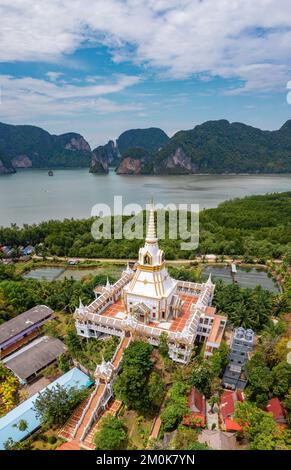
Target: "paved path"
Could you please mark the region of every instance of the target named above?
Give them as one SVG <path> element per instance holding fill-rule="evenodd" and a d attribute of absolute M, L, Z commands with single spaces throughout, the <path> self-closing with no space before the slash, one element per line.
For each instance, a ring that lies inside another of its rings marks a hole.
<path fill-rule="evenodd" d="M 214 407 L 214 413 L 211 412 L 211 407 L 208 402 L 206 402 L 207 420 L 207 428 L 211 430 L 214 423 L 215 425 L 215 429 L 219 429 L 219 425 L 218 414 L 216 411 L 218 408 L 218 406 L 216 404 Z"/>
<path fill-rule="evenodd" d="M 97 387 L 98 387 L 95 395 L 87 411 L 86 412 L 78 429 L 77 432 L 75 439 L 78 442 L 80 442 L 82 436 L 84 431 L 90 420 L 91 416 L 91 415 L 94 411 L 96 406 L 97 405 L 99 400 L 102 396 L 105 390 L 106 385 L 104 383 L 100 383 Z"/>
<path fill-rule="evenodd" d="M 72 258 L 80 262 L 88 262 L 86 261 L 93 262 L 108 263 L 119 264 L 126 264 L 127 262 L 134 263 L 138 260 L 135 259 L 121 258 L 82 258 L 74 257 Z M 190 264 L 196 261 L 202 261 L 202 257 L 197 257 L 194 259 L 188 259 L 168 260 L 166 264 Z M 68 262 L 69 259 L 72 259 L 69 257 L 46 256 L 44 260 L 48 260 L 52 261 L 56 260 Z M 220 262 L 224 263 L 228 263 L 233 262 L 233 257 L 225 256 L 223 261 Z M 211 259 L 207 259 L 207 255 L 206 254 L 205 264 L 217 264 L 215 260 Z M 38 260 L 43 260 L 42 256 L 33 255 L 32 258 Z M 242 262 L 242 258 L 237 258 L 235 262 Z M 272 260 L 276 263 L 281 263 L 281 260 Z M 219 259 L 219 255 L 217 255 L 218 261 Z"/>

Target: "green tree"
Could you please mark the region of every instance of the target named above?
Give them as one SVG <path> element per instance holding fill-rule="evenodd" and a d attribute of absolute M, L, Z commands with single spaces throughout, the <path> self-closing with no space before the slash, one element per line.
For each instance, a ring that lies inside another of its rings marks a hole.
<path fill-rule="evenodd" d="M 272 374 L 269 368 L 265 366 L 259 366 L 254 368 L 250 374 L 248 378 L 249 382 L 248 384 L 248 388 L 251 392 L 252 397 L 257 400 L 259 405 L 265 405 L 268 400 L 268 393 L 270 392 L 273 380 Z"/>
<path fill-rule="evenodd" d="M 149 378 L 149 380 L 147 386 L 148 396 L 150 404 L 151 407 L 155 408 L 159 407 L 163 399 L 164 394 L 165 390 L 165 385 L 161 378 L 156 372 L 152 372 Z"/>
<path fill-rule="evenodd" d="M 13 426 L 16 427 L 22 432 L 25 432 L 27 430 L 28 426 L 28 424 L 26 420 L 22 419 L 19 422 Z"/>
<path fill-rule="evenodd" d="M 173 438 L 170 443 L 169 448 L 172 450 L 184 450 L 189 448 L 193 443 L 197 441 L 198 433 L 197 429 L 194 429 L 187 426 L 180 425 L 177 430 Z"/>
<path fill-rule="evenodd" d="M 146 386 L 148 377 L 141 368 L 136 367 L 132 366 L 128 366 L 123 369 L 121 374 L 118 377 L 114 385 L 114 390 L 116 395 L 120 400 L 124 402 L 127 407 L 137 410 L 141 412 L 149 407 L 149 399 Z"/>
<path fill-rule="evenodd" d="M 123 424 L 119 419 L 111 415 L 107 415 L 106 417 L 102 419 L 100 431 L 95 434 L 94 443 L 95 441 L 96 450 L 119 450 L 123 448 L 125 442 L 127 437 L 127 433 Z"/>
<path fill-rule="evenodd" d="M 70 369 L 70 362 L 68 356 L 65 354 L 61 354 L 58 359 L 58 365 L 61 372 L 65 373 L 69 371 Z"/>
<path fill-rule="evenodd" d="M 168 393 L 166 401 L 166 405 L 164 409 L 161 414 L 162 427 L 164 431 L 169 431 L 175 429 L 180 423 L 189 410 L 188 405 L 187 395 L 189 391 L 189 386 L 185 383 L 181 381 L 176 381 L 171 388 Z"/>
<path fill-rule="evenodd" d="M 291 385 L 291 366 L 289 363 L 285 362 L 280 362 L 279 364 L 275 366 L 272 370 L 272 375 L 273 381 L 272 388 L 274 395 L 278 396 L 283 399 L 288 390 Z"/>
<path fill-rule="evenodd" d="M 63 424 L 68 418 L 72 412 L 82 400 L 84 400 L 87 395 L 87 390 L 79 390 L 74 387 L 68 389 L 58 384 L 52 388 L 46 389 L 39 393 L 34 403 L 36 414 L 44 425 L 50 426 Z"/>
<path fill-rule="evenodd" d="M 176 428 L 183 418 L 187 412 L 188 410 L 186 403 L 181 405 L 181 403 L 169 403 L 162 412 L 160 418 L 161 416 L 162 426 L 164 431 L 170 431 Z"/>
<path fill-rule="evenodd" d="M 5 450 L 10 450 L 14 447 L 16 443 L 14 441 L 11 437 L 7 437 L 9 438 L 4 442 L 3 446 Z"/>
<path fill-rule="evenodd" d="M 195 443 L 190 444 L 187 450 L 197 451 L 212 450 L 207 444 L 202 443 L 198 442 L 193 442 Z"/>
<path fill-rule="evenodd" d="M 168 356 L 169 350 L 168 341 L 168 337 L 166 333 L 164 332 L 160 335 L 159 339 L 159 343 L 158 348 L 160 353 L 163 358 L 167 358 Z"/>
<path fill-rule="evenodd" d="M 137 367 L 141 367 L 147 373 L 151 372 L 153 365 L 151 359 L 151 355 L 153 348 L 150 344 L 142 341 L 135 341 L 130 344 L 130 346 L 125 350 L 121 367 L 125 368 L 131 366 Z"/>
<path fill-rule="evenodd" d="M 288 449 L 288 435 L 285 431 L 281 431 L 278 427 L 271 414 L 263 411 L 250 402 L 237 403 L 235 414 L 235 418 L 242 427 L 243 429 L 243 433 L 250 443 L 250 449 L 257 450 L 263 450 Z"/>
<path fill-rule="evenodd" d="M 122 372 L 118 377 L 114 385 L 114 390 L 118 398 L 122 400 L 128 407 L 140 411 L 144 411 L 150 407 L 149 390 L 149 386 L 148 384 L 153 365 L 151 358 L 152 346 L 147 343 L 140 341 L 135 341 L 125 350 L 122 363 Z"/>
<path fill-rule="evenodd" d="M 258 286 L 253 289 L 240 288 L 237 284 L 232 284 L 226 285 L 221 281 L 217 281 L 214 298 L 214 305 L 217 307 L 218 311 L 227 315 L 230 322 L 235 326 L 241 326 L 245 328 L 251 328 L 257 331 L 263 328 L 263 326 L 269 323 L 269 320 L 272 313 L 272 294 Z"/>
<path fill-rule="evenodd" d="M 70 330 L 68 333 L 66 339 L 65 337 L 65 342 L 69 349 L 69 350 L 73 356 L 74 355 L 80 351 L 81 347 L 81 341 L 79 337 L 74 330 Z"/>
<path fill-rule="evenodd" d="M 287 411 L 287 418 L 289 426 L 291 426 L 291 388 L 289 388 L 289 389 L 285 396 L 283 403 L 284 406 Z"/>

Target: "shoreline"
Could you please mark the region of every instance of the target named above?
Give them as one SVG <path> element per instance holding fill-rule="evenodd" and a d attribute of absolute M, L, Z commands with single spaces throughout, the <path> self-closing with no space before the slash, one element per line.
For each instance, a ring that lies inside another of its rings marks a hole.
<path fill-rule="evenodd" d="M 270 176 L 291 176 L 291 172 L 272 172 L 268 173 L 264 172 L 226 172 L 184 173 L 161 173 L 127 174 L 120 174 L 116 173 L 114 167 L 109 168 L 109 172 L 105 173 L 93 173 L 89 171 L 91 167 L 81 166 L 77 166 L 75 167 L 43 167 L 39 168 L 35 167 L 21 168 L 15 168 L 14 171 L 0 172 L 0 176 L 9 176 L 24 173 L 38 171 L 42 171 L 46 172 L 50 170 L 55 172 L 60 171 L 73 171 L 88 170 L 88 175 L 107 176 L 112 173 L 120 177 L 128 176 L 133 177 L 167 177 L 204 176 Z"/>

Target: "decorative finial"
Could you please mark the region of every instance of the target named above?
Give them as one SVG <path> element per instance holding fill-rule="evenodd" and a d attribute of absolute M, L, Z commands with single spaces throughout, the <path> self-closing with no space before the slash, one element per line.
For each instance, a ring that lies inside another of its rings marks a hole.
<path fill-rule="evenodd" d="M 151 200 L 150 207 L 148 223 L 146 238 L 146 241 L 152 242 L 156 242 L 157 240 L 156 234 L 155 219 L 155 209 L 154 205 L 153 198 Z"/>
<path fill-rule="evenodd" d="M 206 283 L 208 285 L 212 285 L 212 276 L 211 271 L 208 278 L 208 279 Z"/>

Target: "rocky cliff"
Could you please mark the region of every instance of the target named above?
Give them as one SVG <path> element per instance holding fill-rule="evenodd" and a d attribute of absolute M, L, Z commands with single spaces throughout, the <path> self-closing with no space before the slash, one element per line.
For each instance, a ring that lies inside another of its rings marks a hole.
<path fill-rule="evenodd" d="M 192 162 L 190 157 L 187 153 L 182 147 L 178 147 L 165 158 L 159 162 L 153 162 L 153 172 L 156 174 L 185 174 L 194 173 L 197 169 L 196 165 Z"/>
<path fill-rule="evenodd" d="M 107 173 L 110 166 L 115 167 L 118 174 L 136 174 L 146 172 L 152 172 L 152 168 L 150 169 L 145 163 L 145 159 L 151 154 L 162 148 L 169 140 L 169 138 L 164 131 L 158 128 L 148 128 L 146 129 L 134 129 L 123 132 L 118 138 L 116 142 L 110 141 L 105 146 L 100 146 L 93 150 L 93 154 L 90 171 L 96 173 Z M 135 160 L 142 159 L 138 164 Z M 139 153 L 138 149 L 146 152 Z"/>
<path fill-rule="evenodd" d="M 172 138 L 168 140 L 162 148 L 152 152 L 147 156 L 146 163 L 137 161 L 133 162 L 128 159 L 121 162 L 121 168 L 118 168 L 118 172 L 133 174 L 133 167 L 135 168 L 134 174 L 148 172 L 154 174 L 183 174 L 206 173 L 282 173 L 291 172 L 291 120 L 287 121 L 279 130 L 271 131 L 265 131 L 240 123 L 231 123 L 226 120 L 209 121 L 197 126 L 190 130 L 177 132 Z M 138 156 L 134 156 L 135 160 L 138 160 Z"/>
<path fill-rule="evenodd" d="M 121 161 L 119 165 L 116 170 L 117 174 L 127 174 L 131 175 L 144 174 L 152 174 L 152 161 L 151 154 L 145 150 L 138 147 L 134 147 L 130 148 L 124 152 L 121 158 Z"/>
<path fill-rule="evenodd" d="M 116 170 L 117 174 L 122 175 L 126 174 L 130 175 L 134 175 L 141 174 L 142 163 L 141 160 L 135 159 L 131 157 L 127 157 L 122 160 L 122 161 Z"/>
<path fill-rule="evenodd" d="M 7 165 L 3 163 L 2 159 L 0 159 L 0 174 L 8 174 L 15 173 L 15 169 L 10 166 L 7 166 Z"/>
<path fill-rule="evenodd" d="M 79 134 L 75 133 L 68 133 L 60 135 L 52 135 L 40 128 L 33 126 L 17 126 L 0 123 L 0 173 L 9 173 L 14 172 L 18 168 L 39 168 L 88 167 L 92 158 L 92 154 L 89 143 Z"/>
<path fill-rule="evenodd" d="M 111 139 L 106 145 L 95 148 L 92 153 L 92 158 L 91 163 L 90 172 L 95 173 L 108 173 L 110 166 L 117 166 L 120 160 L 120 154 L 117 146 Z"/>

